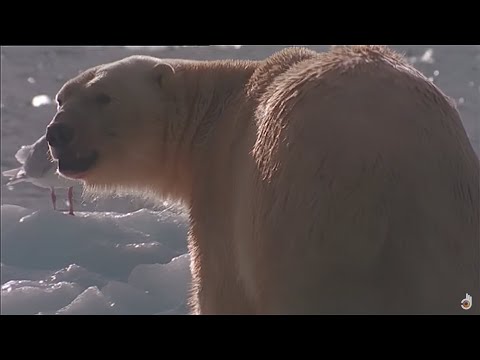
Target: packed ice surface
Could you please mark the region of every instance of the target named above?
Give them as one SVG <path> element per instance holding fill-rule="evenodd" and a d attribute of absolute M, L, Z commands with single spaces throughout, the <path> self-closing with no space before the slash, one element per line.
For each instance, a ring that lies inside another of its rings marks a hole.
<path fill-rule="evenodd" d="M 187 233 L 187 217 L 180 210 L 168 209 L 157 211 L 143 209 L 132 213 L 123 214 L 110 212 L 78 212 L 74 216 L 51 210 L 36 211 L 13 205 L 1 205 L 1 314 L 187 314 L 187 293 L 191 279 L 186 241 Z"/>

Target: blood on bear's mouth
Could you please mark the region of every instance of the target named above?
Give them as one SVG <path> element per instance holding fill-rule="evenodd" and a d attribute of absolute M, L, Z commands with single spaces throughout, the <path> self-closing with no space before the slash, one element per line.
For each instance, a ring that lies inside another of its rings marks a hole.
<path fill-rule="evenodd" d="M 98 159 L 99 155 L 97 151 L 92 151 L 91 153 L 85 156 L 81 156 L 79 153 L 67 152 L 62 153 L 58 157 L 58 169 L 61 174 L 67 177 L 80 179 L 95 165 Z"/>

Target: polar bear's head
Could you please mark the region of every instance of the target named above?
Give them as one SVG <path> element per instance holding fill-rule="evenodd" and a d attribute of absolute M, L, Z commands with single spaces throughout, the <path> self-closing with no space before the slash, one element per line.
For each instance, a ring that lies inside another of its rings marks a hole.
<path fill-rule="evenodd" d="M 55 116 L 47 128 L 47 138 L 53 157 L 58 160 L 59 172 L 67 177 L 83 180 L 87 186 L 100 188 L 121 187 L 142 187 L 160 172 L 168 172 L 167 166 L 172 166 L 169 155 L 174 150 L 166 148 L 166 142 L 172 142 L 170 136 L 176 122 L 180 121 L 174 84 L 175 72 L 173 66 L 153 57 L 141 56 L 132 56 L 119 61 L 98 66 L 85 71 L 69 81 L 61 88 L 56 97 L 58 108 Z"/>

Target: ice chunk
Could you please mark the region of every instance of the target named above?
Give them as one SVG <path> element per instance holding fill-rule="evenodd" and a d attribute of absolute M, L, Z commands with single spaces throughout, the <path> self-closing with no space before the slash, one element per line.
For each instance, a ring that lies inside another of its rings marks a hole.
<path fill-rule="evenodd" d="M 21 219 L 25 216 L 30 214 L 35 211 L 15 205 L 10 205 L 6 204 L 1 206 L 1 224 L 2 242 L 3 240 L 3 234 L 16 227 Z"/>
<path fill-rule="evenodd" d="M 90 214 L 77 213 L 75 217 L 52 211 L 39 211 L 32 213 L 9 225 L 7 231 L 2 232 L 2 262 L 16 266 L 26 266 L 41 269 L 56 269 L 66 267 L 73 263 L 80 265 L 92 271 L 118 277 L 127 277 L 136 265 L 148 263 L 166 263 L 179 253 L 161 244 L 149 240 L 149 235 L 136 230 L 120 225 L 114 217 L 107 218 L 103 215 L 94 216 Z M 11 215 L 14 221 L 19 215 Z M 139 243 L 138 247 L 129 245 Z"/>
<path fill-rule="evenodd" d="M 12 266 L 1 263 L 0 265 L 1 283 L 2 285 L 9 281 L 14 280 L 45 280 L 45 278 L 51 275 L 53 271 L 30 269 Z"/>
<path fill-rule="evenodd" d="M 43 95 L 38 95 L 33 98 L 32 100 L 32 104 L 34 107 L 38 107 L 46 105 L 49 105 L 53 103 L 50 97 L 47 95 L 41 94 Z"/>
<path fill-rule="evenodd" d="M 170 208 L 161 211 L 141 210 L 127 214 L 92 212 L 77 212 L 75 217 L 51 210 L 35 211 L 12 205 L 2 205 L 1 269 L 2 273 L 2 313 L 37 314 L 111 314 L 174 314 L 187 312 L 185 307 L 190 279 L 188 255 L 176 257 L 187 252 L 187 238 L 188 218 L 182 211 L 176 211 Z"/>
<path fill-rule="evenodd" d="M 132 213 L 119 215 L 115 218 L 124 226 L 144 233 L 150 234 L 149 239 L 157 242 L 181 253 L 186 253 L 187 245 L 188 220 L 186 214 L 179 211 L 176 212 L 170 209 L 166 209 L 160 212 L 156 212 L 146 209 L 142 209 Z"/>
<path fill-rule="evenodd" d="M 424 63 L 428 63 L 430 64 L 434 63 L 433 53 L 433 49 L 432 48 L 428 48 L 422 56 L 420 60 L 420 61 Z"/>
<path fill-rule="evenodd" d="M 148 291 L 148 294 L 154 296 L 158 299 L 160 307 L 165 310 L 174 308 L 186 302 L 188 290 L 191 282 L 191 276 L 189 264 L 189 256 L 186 254 L 173 259 L 169 264 L 139 265 L 133 270 L 128 281 L 134 287 Z"/>
<path fill-rule="evenodd" d="M 152 314 L 159 310 L 161 305 L 156 298 L 148 294 L 143 290 L 134 287 L 126 283 L 115 281 L 110 281 L 102 290 L 102 292 L 109 301 L 116 304 L 123 314 Z"/>
<path fill-rule="evenodd" d="M 28 314 L 33 315 L 42 312 L 54 311 L 70 303 L 82 290 L 78 285 L 65 282 L 61 282 L 54 284 L 48 284 L 42 281 L 10 281 L 3 285 L 1 289 L 1 314 Z"/>
<path fill-rule="evenodd" d="M 114 303 L 109 302 L 97 287 L 89 287 L 77 297 L 68 305 L 56 312 L 57 315 L 108 315 L 115 314 L 116 311 Z"/>
<path fill-rule="evenodd" d="M 190 310 L 186 302 L 185 302 L 170 310 L 155 313 L 155 315 L 188 315 L 190 314 Z"/>
<path fill-rule="evenodd" d="M 84 268 L 76 264 L 72 264 L 67 267 L 57 271 L 49 276 L 46 281 L 51 283 L 56 282 L 63 281 L 76 283 L 85 288 L 96 286 L 101 287 L 107 284 L 108 280 L 99 274 L 91 272 Z"/>

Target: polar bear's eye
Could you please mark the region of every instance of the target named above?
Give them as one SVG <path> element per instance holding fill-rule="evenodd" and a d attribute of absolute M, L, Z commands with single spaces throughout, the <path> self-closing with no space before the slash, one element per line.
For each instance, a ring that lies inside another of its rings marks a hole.
<path fill-rule="evenodd" d="M 102 93 L 101 93 L 97 95 L 96 95 L 95 99 L 97 103 L 102 104 L 100 105 L 105 105 L 111 102 L 111 97 L 106 94 Z"/>

